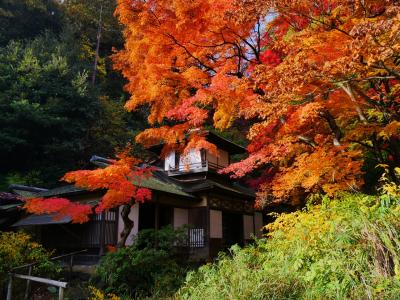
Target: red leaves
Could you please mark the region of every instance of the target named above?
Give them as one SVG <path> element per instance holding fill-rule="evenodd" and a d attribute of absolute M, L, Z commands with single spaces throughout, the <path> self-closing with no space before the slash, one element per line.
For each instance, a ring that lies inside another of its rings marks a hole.
<path fill-rule="evenodd" d="M 270 49 L 267 49 L 260 55 L 260 59 L 263 64 L 274 67 L 278 65 L 282 62 L 282 60 L 280 56 L 276 51 Z"/>
<path fill-rule="evenodd" d="M 180 121 L 188 121 L 188 124 L 196 128 L 197 127 L 203 125 L 208 116 L 208 111 L 196 106 L 197 97 L 190 97 L 192 98 L 185 99 L 182 104 L 178 106 L 171 110 L 166 114 L 167 118 L 174 119 Z"/>
<path fill-rule="evenodd" d="M 146 188 L 140 188 L 138 189 L 137 189 L 135 198 L 137 202 L 142 202 L 142 203 L 147 200 L 151 200 L 151 196 L 152 196 L 151 192 L 152 191 Z"/>
<path fill-rule="evenodd" d="M 89 221 L 89 215 L 92 214 L 92 206 L 84 204 L 76 203 L 64 198 L 58 198 L 57 197 L 44 199 L 42 198 L 36 198 L 27 200 L 24 207 L 28 212 L 36 214 L 56 214 L 56 218 L 60 219 L 67 216 L 71 217 L 73 223 L 83 223 Z"/>
<path fill-rule="evenodd" d="M 106 191 L 100 202 L 95 208 L 96 213 L 126 204 L 132 204 L 136 201 L 143 202 L 147 200 L 151 200 L 151 190 L 140 187 L 141 180 L 151 175 L 152 168 L 140 168 L 135 166 L 139 161 L 127 155 L 127 153 L 122 153 L 119 157 L 120 159 L 104 168 L 93 170 L 83 170 L 68 172 L 63 178 L 66 182 L 73 183 L 79 187 L 89 190 L 101 190 L 105 189 Z M 94 207 L 76 202 L 72 202 L 64 198 L 49 198 L 47 199 L 38 198 L 27 200 L 25 207 L 30 213 L 43 214 L 51 214 L 55 213 L 58 218 L 69 215 L 74 223 L 82 223 L 88 221 Z"/>
<path fill-rule="evenodd" d="M 361 157 L 358 152 L 362 144 L 376 153 L 367 155 L 396 161 L 392 145 L 377 149 L 393 136 L 398 134 L 397 123 L 400 110 L 400 84 L 397 79 L 399 71 L 398 52 L 400 20 L 398 5 L 393 1 L 386 0 L 366 1 L 306 1 L 281 0 L 193 1 L 120 1 L 118 6 L 119 19 L 126 27 L 126 48 L 115 56 L 116 65 L 128 80 L 126 88 L 132 95 L 126 106 L 131 109 L 147 103 L 151 108 L 150 123 L 172 120 L 174 125 L 151 128 L 138 135 L 137 141 L 148 145 L 165 142 L 164 150 L 213 149 L 202 137 L 190 134 L 194 128 L 201 128 L 212 117 L 214 127 L 222 130 L 231 127 L 240 118 L 247 119 L 252 126 L 247 136 L 250 142 L 247 148 L 249 157 L 223 170 L 236 178 L 260 171 L 262 175 L 256 185 L 260 186 L 260 198 L 276 197 L 279 202 L 291 197 L 299 199 L 309 192 L 321 192 L 332 193 L 340 189 L 349 190 L 362 184 Z M 274 173 L 267 174 L 261 171 L 272 166 Z M 135 192 L 123 187 L 127 195 Z M 123 198 L 122 194 L 110 198 Z"/>

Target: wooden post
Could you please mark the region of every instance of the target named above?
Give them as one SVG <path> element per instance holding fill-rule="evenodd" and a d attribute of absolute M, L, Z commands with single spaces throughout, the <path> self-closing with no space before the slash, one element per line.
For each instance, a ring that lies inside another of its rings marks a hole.
<path fill-rule="evenodd" d="M 72 255 L 70 256 L 69 269 L 69 279 L 70 281 L 72 277 L 73 265 L 73 260 L 74 256 Z"/>
<path fill-rule="evenodd" d="M 64 288 L 63 287 L 59 287 L 59 293 L 58 300 L 63 300 L 64 298 Z"/>
<path fill-rule="evenodd" d="M 95 58 L 93 70 L 92 79 L 92 84 L 94 87 L 96 79 L 97 67 L 99 56 L 99 49 L 101 36 L 102 30 L 102 17 L 103 7 L 101 4 L 100 9 L 100 13 L 98 23 L 97 38 L 95 54 Z"/>
<path fill-rule="evenodd" d="M 10 274 L 9 277 L 9 279 L 7 291 L 7 300 L 12 300 L 12 274 Z"/>
<path fill-rule="evenodd" d="M 30 286 L 30 281 L 28 278 L 27 282 L 26 287 L 24 298 L 26 300 L 27 300 L 29 296 Z M 31 276 L 32 274 L 32 266 L 29 266 L 28 272 L 28 276 Z"/>
<path fill-rule="evenodd" d="M 155 225 L 154 223 L 155 229 L 155 246 L 157 249 L 158 245 L 158 238 L 159 220 L 159 207 L 158 198 L 158 194 L 156 194 L 155 197 Z"/>
<path fill-rule="evenodd" d="M 104 211 L 101 213 L 100 228 L 99 246 L 100 246 L 99 252 L 99 256 L 100 256 L 104 255 L 105 249 L 105 221 L 106 215 Z"/>

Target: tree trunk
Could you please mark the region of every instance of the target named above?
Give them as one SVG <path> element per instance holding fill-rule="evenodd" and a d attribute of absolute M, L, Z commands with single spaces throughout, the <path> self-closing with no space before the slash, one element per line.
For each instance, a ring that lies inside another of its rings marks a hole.
<path fill-rule="evenodd" d="M 100 12 L 98 24 L 97 38 L 95 54 L 95 58 L 93 70 L 92 79 L 92 84 L 94 87 L 96 79 L 97 67 L 99 56 L 99 51 L 101 35 L 102 27 L 102 17 L 103 7 L 101 4 L 100 11 Z"/>
<path fill-rule="evenodd" d="M 334 118 L 331 114 L 327 109 L 320 111 L 319 115 L 327 121 L 332 132 L 334 136 L 333 139 L 333 144 L 336 146 L 341 146 L 340 141 L 343 135 Z"/>
<path fill-rule="evenodd" d="M 351 86 L 347 83 L 340 83 L 339 86 L 347 93 L 351 100 L 354 104 L 358 115 L 361 122 L 366 125 L 367 124 L 368 124 L 367 120 L 362 111 L 356 100 L 353 92 Z"/>
<path fill-rule="evenodd" d="M 124 227 L 120 235 L 120 240 L 117 245 L 118 248 L 121 248 L 125 246 L 126 242 L 127 239 L 132 229 L 133 229 L 134 223 L 129 217 L 129 214 L 131 210 L 131 205 L 127 204 L 128 205 L 124 205 L 121 212 L 121 216 L 124 224 Z"/>

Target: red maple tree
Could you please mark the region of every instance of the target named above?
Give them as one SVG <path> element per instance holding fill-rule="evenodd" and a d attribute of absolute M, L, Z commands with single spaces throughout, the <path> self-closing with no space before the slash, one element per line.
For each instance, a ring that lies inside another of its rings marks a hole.
<path fill-rule="evenodd" d="M 69 172 L 61 179 L 69 183 L 73 183 L 78 187 L 86 189 L 90 191 L 99 190 L 105 190 L 105 193 L 98 204 L 93 206 L 64 198 L 34 198 L 26 200 L 24 207 L 28 212 L 36 214 L 55 214 L 55 218 L 61 218 L 65 216 L 69 216 L 73 223 L 83 223 L 89 221 L 91 215 L 95 213 L 101 213 L 106 210 L 122 206 L 121 216 L 124 223 L 124 228 L 121 233 L 118 245 L 120 247 L 124 246 L 129 235 L 134 225 L 129 215 L 132 205 L 136 202 L 143 202 L 151 199 L 151 190 L 141 187 L 141 180 L 151 175 L 152 168 L 143 168 L 137 167 L 139 160 L 133 158 L 125 152 L 117 156 L 117 160 L 110 161 L 110 164 L 106 167 L 93 170 L 81 170 Z"/>
<path fill-rule="evenodd" d="M 248 158 L 229 167 L 224 171 L 236 177 L 244 176 L 258 170 L 264 172 L 257 186 L 259 203 L 267 204 L 284 202 L 299 203 L 308 193 L 321 192 L 331 195 L 342 190 L 357 190 L 364 184 L 363 165 L 388 165 L 391 172 L 400 164 L 399 130 L 400 126 L 400 70 L 399 66 L 400 48 L 400 9 L 396 1 L 384 0 L 351 1 L 337 0 L 316 1 L 312 0 L 229 0 L 217 1 L 205 0 L 191 1 L 169 0 L 119 0 L 116 13 L 125 28 L 125 48 L 114 55 L 115 66 L 129 80 L 125 88 L 132 95 L 125 105 L 129 111 L 143 105 L 151 106 L 149 121 L 154 126 L 138 135 L 137 141 L 146 144 L 163 141 L 168 149 L 188 138 L 188 147 L 212 148 L 194 129 L 206 126 L 211 113 L 214 126 L 219 129 L 229 128 L 238 119 L 250 120 Z M 173 121 L 171 126 L 162 125 L 164 120 Z"/>

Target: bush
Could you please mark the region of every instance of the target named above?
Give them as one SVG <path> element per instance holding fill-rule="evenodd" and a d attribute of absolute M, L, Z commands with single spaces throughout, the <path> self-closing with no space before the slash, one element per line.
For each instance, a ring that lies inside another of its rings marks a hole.
<path fill-rule="evenodd" d="M 31 263 L 37 263 L 33 269 L 33 274 L 37 275 L 54 274 L 60 270 L 56 264 L 50 260 L 51 253 L 46 250 L 39 244 L 31 240 L 31 238 L 28 234 L 20 232 L 15 233 L 13 232 L 0 232 L 0 286 L 6 282 L 8 278 L 7 274 L 15 267 Z"/>
<path fill-rule="evenodd" d="M 186 236 L 183 230 L 175 231 L 170 225 L 160 230 L 156 230 L 150 229 L 141 231 L 136 238 L 133 245 L 125 248 L 120 249 L 116 252 L 107 254 L 101 261 L 95 275 L 92 279 L 92 283 L 103 290 L 107 293 L 111 293 L 135 297 L 144 297 L 150 295 L 157 298 L 174 293 L 183 282 L 186 270 L 183 266 L 184 262 L 179 259 L 176 246 L 183 242 Z"/>
<path fill-rule="evenodd" d="M 231 248 L 232 256 L 221 254 L 217 263 L 204 266 L 197 271 L 189 273 L 183 286 L 176 295 L 176 299 L 352 299 L 398 299 L 400 294 L 400 207 L 397 199 L 386 195 L 380 197 L 355 194 L 345 194 L 332 201 L 325 197 L 320 198 L 317 205 L 310 204 L 302 211 L 279 215 L 274 223 L 268 225 L 269 233 L 268 238 L 257 240 L 256 245 L 242 249 L 235 247 Z"/>

